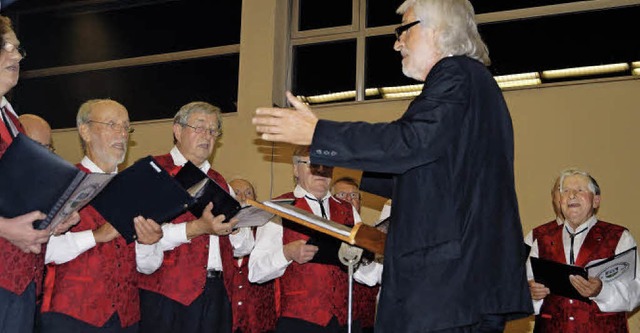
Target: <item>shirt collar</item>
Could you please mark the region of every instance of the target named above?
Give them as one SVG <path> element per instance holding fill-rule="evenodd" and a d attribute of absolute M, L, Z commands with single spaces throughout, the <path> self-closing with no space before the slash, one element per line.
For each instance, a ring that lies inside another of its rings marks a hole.
<path fill-rule="evenodd" d="M 564 220 L 562 220 L 562 218 L 558 216 L 556 218 L 556 222 L 558 226 L 562 225 L 564 224 Z"/>
<path fill-rule="evenodd" d="M 296 185 L 296 186 L 293 193 L 296 198 L 301 198 L 305 196 L 306 195 L 310 197 L 315 199 L 315 196 L 307 191 L 299 185 Z M 323 201 L 328 198 L 331 197 L 331 194 L 328 190 L 327 193 L 321 198 Z"/>
<path fill-rule="evenodd" d="M 6 97 L 3 96 L 1 101 L 0 102 L 0 108 L 4 108 L 14 115 L 14 116 L 18 117 L 17 113 L 14 111 L 11 105 L 6 98 Z"/>
<path fill-rule="evenodd" d="M 82 160 L 81 161 L 81 165 L 88 169 L 90 172 L 95 173 L 106 173 L 106 172 L 96 165 L 92 160 L 87 157 L 89 156 L 84 156 Z M 117 166 L 115 171 L 111 172 L 111 174 L 117 174 Z"/>
<path fill-rule="evenodd" d="M 596 216 L 594 215 L 593 215 L 584 223 L 579 226 L 575 230 L 570 226 L 568 221 L 564 221 L 565 229 L 569 231 L 573 230 L 573 233 L 576 234 L 586 229 L 590 229 L 598 220 Z"/>
<path fill-rule="evenodd" d="M 174 165 L 179 166 L 185 166 L 183 165 L 187 163 L 187 160 L 177 147 L 178 146 L 175 146 L 171 149 L 170 154 L 173 159 Z M 210 161 L 206 160 L 205 160 L 198 168 L 204 172 L 207 173 L 211 167 Z"/>

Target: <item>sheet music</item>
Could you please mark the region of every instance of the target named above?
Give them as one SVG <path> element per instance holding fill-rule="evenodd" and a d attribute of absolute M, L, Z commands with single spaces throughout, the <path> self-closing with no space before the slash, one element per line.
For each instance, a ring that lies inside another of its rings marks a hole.
<path fill-rule="evenodd" d="M 585 267 L 589 277 L 599 277 L 603 282 L 607 282 L 615 280 L 621 280 L 630 281 L 635 279 L 636 267 L 636 262 L 637 248 L 635 247 L 626 251 L 607 259 L 594 260 Z"/>
<path fill-rule="evenodd" d="M 296 217 L 306 221 L 327 230 L 329 230 L 335 233 L 346 237 L 350 236 L 352 228 L 317 216 L 309 212 L 303 210 L 291 205 L 284 203 L 269 201 L 264 201 L 263 204 L 279 211 Z"/>

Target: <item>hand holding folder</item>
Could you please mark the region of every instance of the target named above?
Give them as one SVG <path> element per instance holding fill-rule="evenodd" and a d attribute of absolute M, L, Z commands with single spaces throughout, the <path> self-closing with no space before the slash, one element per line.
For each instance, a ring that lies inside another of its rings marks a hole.
<path fill-rule="evenodd" d="M 232 218 L 240 211 L 241 207 L 240 203 L 236 200 L 224 189 L 214 181 L 205 173 L 192 163 L 188 161 L 175 176 L 175 180 L 194 197 L 195 203 L 188 209 L 195 217 L 201 217 L 204 209 L 210 202 L 214 204 L 212 211 L 215 216 L 222 215 L 226 216 L 224 222 L 228 222 Z"/>
<path fill-rule="evenodd" d="M 35 229 L 44 229 L 48 227 L 52 230 L 84 206 L 106 186 L 114 175 L 104 174 L 87 174 L 23 134 L 18 134 L 0 160 L 0 215 L 6 218 L 11 218 L 35 211 L 42 211 L 46 217 L 33 223 Z"/>
<path fill-rule="evenodd" d="M 604 283 L 615 280 L 624 281 L 630 281 L 636 278 L 636 264 L 637 248 L 635 247 L 608 258 L 601 259 L 590 262 L 584 267 L 569 265 L 549 260 L 532 257 L 530 258 L 535 281 L 544 285 L 554 294 L 582 301 L 589 302 L 588 298 L 583 296 L 574 288 L 569 279 L 569 275 L 577 275 L 587 279 L 590 277 L 597 277 Z"/>
<path fill-rule="evenodd" d="M 188 209 L 195 201 L 188 192 L 181 187 L 166 171 L 159 166 L 151 156 L 141 159 L 117 175 L 101 193 L 90 203 L 108 222 L 114 226 L 127 242 L 131 242 L 137 238 L 134 225 L 134 217 L 141 216 L 151 219 L 159 223 L 167 222 L 176 217 Z"/>

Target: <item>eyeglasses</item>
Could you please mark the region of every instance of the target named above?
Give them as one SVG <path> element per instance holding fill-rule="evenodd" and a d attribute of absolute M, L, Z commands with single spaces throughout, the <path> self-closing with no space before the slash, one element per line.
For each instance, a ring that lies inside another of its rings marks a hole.
<path fill-rule="evenodd" d="M 408 30 L 412 27 L 420 23 L 420 20 L 417 20 L 410 23 L 405 24 L 400 26 L 395 29 L 395 34 L 398 42 L 399 40 L 400 42 L 400 38 L 404 32 Z"/>
<path fill-rule="evenodd" d="M 192 126 L 188 124 L 184 123 L 180 123 L 181 126 L 185 126 L 190 128 L 193 129 L 196 134 L 201 134 L 206 132 L 212 136 L 215 137 L 221 136 L 222 132 L 215 128 L 207 128 L 203 126 Z"/>
<path fill-rule="evenodd" d="M 334 195 L 334 196 L 340 199 L 345 200 L 351 199 L 352 200 L 359 200 L 360 198 L 360 193 L 356 192 L 349 192 L 351 193 L 345 192 L 339 192 Z"/>
<path fill-rule="evenodd" d="M 318 170 L 322 169 L 327 170 L 331 170 L 334 168 L 330 166 L 323 166 L 325 165 L 311 163 L 310 161 L 304 160 L 298 160 L 294 163 L 299 164 L 303 164 L 305 165 L 312 170 Z"/>
<path fill-rule="evenodd" d="M 136 130 L 128 125 L 130 124 L 119 124 L 112 121 L 108 122 L 103 122 L 92 120 L 90 120 L 86 122 L 89 123 L 95 123 L 104 125 L 108 126 L 109 129 L 115 132 L 121 132 L 123 131 L 130 135 L 132 133 Z"/>
<path fill-rule="evenodd" d="M 25 58 L 27 54 L 25 49 L 24 48 L 20 46 L 16 46 L 15 44 L 8 42 L 4 41 L 2 44 L 1 48 L 8 53 L 11 53 L 16 50 L 18 51 L 22 58 Z"/>

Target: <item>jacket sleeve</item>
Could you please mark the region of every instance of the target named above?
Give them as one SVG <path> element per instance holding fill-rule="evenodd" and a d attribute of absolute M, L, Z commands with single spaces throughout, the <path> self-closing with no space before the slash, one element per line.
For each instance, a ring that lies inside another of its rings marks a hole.
<path fill-rule="evenodd" d="M 320 120 L 317 124 L 312 142 L 310 154 L 313 163 L 354 168 L 375 172 L 399 174 L 416 167 L 437 160 L 455 140 L 459 134 L 468 109 L 471 91 L 468 76 L 456 61 L 445 59 L 436 65 L 427 78 L 422 94 L 415 99 L 401 118 L 389 123 L 339 122 Z"/>

